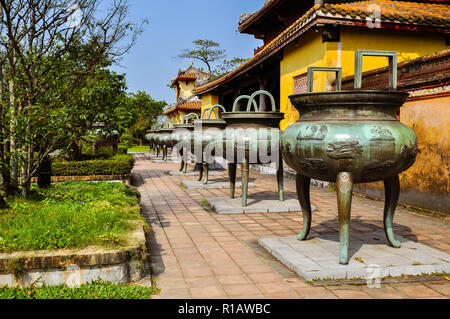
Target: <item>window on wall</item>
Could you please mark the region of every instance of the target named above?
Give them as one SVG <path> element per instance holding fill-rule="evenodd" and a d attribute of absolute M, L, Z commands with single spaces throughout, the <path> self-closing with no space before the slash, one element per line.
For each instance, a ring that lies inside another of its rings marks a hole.
<path fill-rule="evenodd" d="M 294 77 L 294 94 L 298 94 L 307 93 L 307 73 L 305 73 L 298 76 Z"/>

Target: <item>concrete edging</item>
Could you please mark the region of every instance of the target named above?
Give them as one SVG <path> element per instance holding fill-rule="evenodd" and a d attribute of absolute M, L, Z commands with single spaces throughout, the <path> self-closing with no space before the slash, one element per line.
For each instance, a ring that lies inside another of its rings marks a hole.
<path fill-rule="evenodd" d="M 0 254 L 0 286 L 19 287 L 28 287 L 32 285 L 53 285 L 66 284 L 73 287 L 99 280 L 110 282 L 116 284 L 138 281 L 147 275 L 149 271 L 147 255 L 145 227 L 140 224 L 132 235 L 133 244 L 127 247 L 112 249 L 93 247 L 77 250 L 15 252 L 7 254 Z"/>

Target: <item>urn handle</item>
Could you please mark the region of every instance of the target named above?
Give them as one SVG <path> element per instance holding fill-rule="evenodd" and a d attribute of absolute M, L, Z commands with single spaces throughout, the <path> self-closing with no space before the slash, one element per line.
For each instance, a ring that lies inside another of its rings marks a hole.
<path fill-rule="evenodd" d="M 222 110 L 222 112 L 226 112 L 226 108 L 219 104 L 217 104 L 209 108 L 209 112 L 208 119 L 212 119 L 211 118 L 212 113 L 213 111 L 217 119 L 221 118 L 219 116 L 220 112 L 216 111 L 218 110 Z"/>
<path fill-rule="evenodd" d="M 354 88 L 357 89 L 362 89 L 362 82 L 363 56 L 368 56 L 389 57 L 389 89 L 396 90 L 397 88 L 397 83 L 398 73 L 397 69 L 398 63 L 397 52 L 393 51 L 385 51 L 363 50 L 356 50 L 355 53 L 355 65 Z"/>
<path fill-rule="evenodd" d="M 239 101 L 243 100 L 244 99 L 251 99 L 251 96 L 247 95 L 240 95 L 234 102 L 232 112 L 236 112 L 238 111 L 237 108 Z M 253 104 L 256 110 L 258 108 L 257 104 L 255 100 L 253 100 Z"/>
<path fill-rule="evenodd" d="M 260 112 L 255 101 L 255 97 L 259 95 L 265 95 L 269 97 L 271 102 L 272 112 L 276 112 L 276 105 L 275 100 L 272 94 L 271 94 L 267 91 L 263 90 L 259 90 L 259 91 L 254 92 L 250 97 L 247 107 L 247 112 L 250 112 L 252 108 L 252 102 L 256 113 L 257 112 Z"/>
<path fill-rule="evenodd" d="M 201 113 L 200 119 L 204 119 L 204 114 L 205 116 L 206 112 L 209 112 L 207 111 L 211 112 L 211 108 L 208 108 L 204 109 Z"/>
<path fill-rule="evenodd" d="M 173 120 L 167 120 L 163 123 L 161 128 L 171 128 L 170 126 L 171 124 L 173 129 L 175 123 L 174 122 Z"/>
<path fill-rule="evenodd" d="M 338 67 L 310 67 L 308 68 L 307 77 L 307 92 L 312 94 L 313 90 L 314 78 L 314 72 L 335 72 L 336 74 L 336 91 L 341 91 L 342 81 L 342 68 Z"/>
<path fill-rule="evenodd" d="M 189 119 L 191 118 L 198 119 L 198 114 L 194 113 L 191 113 L 186 115 L 185 114 L 183 122 L 184 124 L 188 124 Z"/>

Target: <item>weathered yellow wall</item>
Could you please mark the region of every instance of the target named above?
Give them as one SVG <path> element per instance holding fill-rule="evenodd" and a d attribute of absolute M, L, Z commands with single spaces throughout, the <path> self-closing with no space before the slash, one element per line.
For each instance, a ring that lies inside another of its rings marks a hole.
<path fill-rule="evenodd" d="M 191 96 L 192 96 L 193 93 L 192 92 L 194 88 L 195 84 L 195 81 L 179 81 L 180 93 L 179 97 L 180 96 L 182 98 L 187 98 Z"/>
<path fill-rule="evenodd" d="M 284 57 L 280 65 L 280 110 L 285 113 L 285 118 L 280 125 L 281 129 L 284 130 L 298 120 L 299 114 L 290 102 L 289 97 L 290 95 L 294 94 L 294 77 L 306 73 L 309 66 L 326 66 L 325 62 L 326 50 L 326 44 L 322 44 L 322 37 L 310 32 L 303 37 L 299 45 L 297 46 L 293 44 L 284 49 Z M 316 85 L 318 90 L 323 89 L 320 85 Z"/>
<path fill-rule="evenodd" d="M 202 111 L 215 105 L 219 103 L 219 100 L 218 96 L 210 94 L 206 94 L 201 97 L 202 99 Z M 215 117 L 214 112 L 211 117 L 213 120 Z"/>
<path fill-rule="evenodd" d="M 411 205 L 433 210 L 444 212 L 450 212 L 450 205 L 448 205 L 448 197 L 450 193 L 450 110 L 450 96 L 412 101 L 408 102 L 401 108 L 401 121 L 406 125 L 412 128 L 417 133 L 420 152 L 417 157 L 415 164 L 408 170 L 400 175 L 401 191 L 400 201 Z M 362 184 L 357 187 L 356 191 L 371 195 L 382 197 L 383 191 L 383 183 L 371 183 L 369 184 Z"/>
<path fill-rule="evenodd" d="M 415 131 L 418 137 L 420 153 L 417 158 L 415 165 L 401 176 L 401 181 L 403 189 L 415 188 L 423 192 L 430 192 L 440 194 L 450 194 L 450 105 L 450 96 L 423 100 L 412 101 L 405 104 L 401 111 L 401 121 Z"/>
<path fill-rule="evenodd" d="M 174 121 L 175 124 L 182 124 L 185 113 L 184 111 L 177 111 L 179 112 L 175 112 L 167 116 L 168 119 Z"/>
<path fill-rule="evenodd" d="M 284 58 L 281 62 L 280 69 L 281 73 L 280 84 L 280 99 L 281 111 L 286 113 L 285 118 L 280 125 L 283 131 L 298 120 L 299 114 L 291 104 L 288 97 L 294 93 L 294 77 L 306 73 L 309 66 L 324 66 L 331 67 L 342 66 L 343 77 L 354 74 L 355 56 L 355 50 L 373 50 L 398 51 L 398 62 L 406 61 L 446 49 L 445 38 L 440 34 L 424 34 L 413 32 L 377 30 L 364 30 L 364 32 L 342 28 L 341 33 L 341 43 L 334 42 L 322 43 L 322 33 L 309 32 L 302 37 L 298 45 L 292 44 L 284 49 Z M 335 79 L 335 74 L 319 72 L 314 75 L 314 92 L 332 89 L 330 84 Z M 364 57 L 363 72 L 388 65 L 388 59 L 380 57 Z"/>

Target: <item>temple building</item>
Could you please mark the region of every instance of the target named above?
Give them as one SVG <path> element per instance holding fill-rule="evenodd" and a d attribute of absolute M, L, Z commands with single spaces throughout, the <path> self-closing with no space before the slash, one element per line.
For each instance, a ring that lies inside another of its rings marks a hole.
<path fill-rule="evenodd" d="M 272 93 L 277 103 L 276 108 L 286 115 L 280 127 L 283 131 L 298 120 L 299 114 L 290 102 L 289 95 L 307 92 L 307 67 L 341 67 L 344 79 L 343 90 L 353 87 L 351 78 L 355 72 L 355 50 L 394 51 L 398 53 L 399 71 L 399 89 L 411 92 L 409 101 L 400 114 L 401 121 L 410 126 L 417 132 L 420 145 L 429 151 L 420 153 L 414 167 L 400 178 L 409 182 L 402 181 L 402 194 L 410 194 L 409 198 L 422 198 L 413 205 L 434 209 L 450 209 L 443 206 L 450 190 L 448 160 L 449 132 L 449 103 L 448 50 L 450 46 L 450 6 L 443 0 L 420 1 L 416 0 L 404 1 L 378 0 L 359 1 L 331 0 L 268 0 L 261 9 L 252 14 L 242 14 L 238 29 L 242 33 L 249 34 L 262 41 L 261 47 L 255 49 L 253 57 L 232 71 L 218 78 L 196 86 L 192 92 L 202 98 L 202 109 L 218 103 L 230 111 L 234 100 L 241 94 L 249 95 L 262 88 Z M 383 57 L 364 57 L 363 68 L 364 75 L 363 89 L 374 87 L 385 81 L 388 59 Z M 335 73 L 317 72 L 314 76 L 314 92 L 335 90 Z M 267 97 L 261 96 L 259 101 L 262 111 L 269 108 Z M 420 172 L 426 166 L 428 171 Z M 422 182 L 413 184 L 415 179 Z"/>
<path fill-rule="evenodd" d="M 209 79 L 209 74 L 197 69 L 193 64 L 185 70 L 178 72 L 178 76 L 172 80 L 171 85 L 174 89 L 176 94 L 176 104 L 168 107 L 164 113 L 168 119 L 174 121 L 175 124 L 181 124 L 185 115 L 191 113 L 195 113 L 200 116 L 202 105 L 202 100 L 196 95 L 192 93 L 195 86 L 205 82 Z"/>

